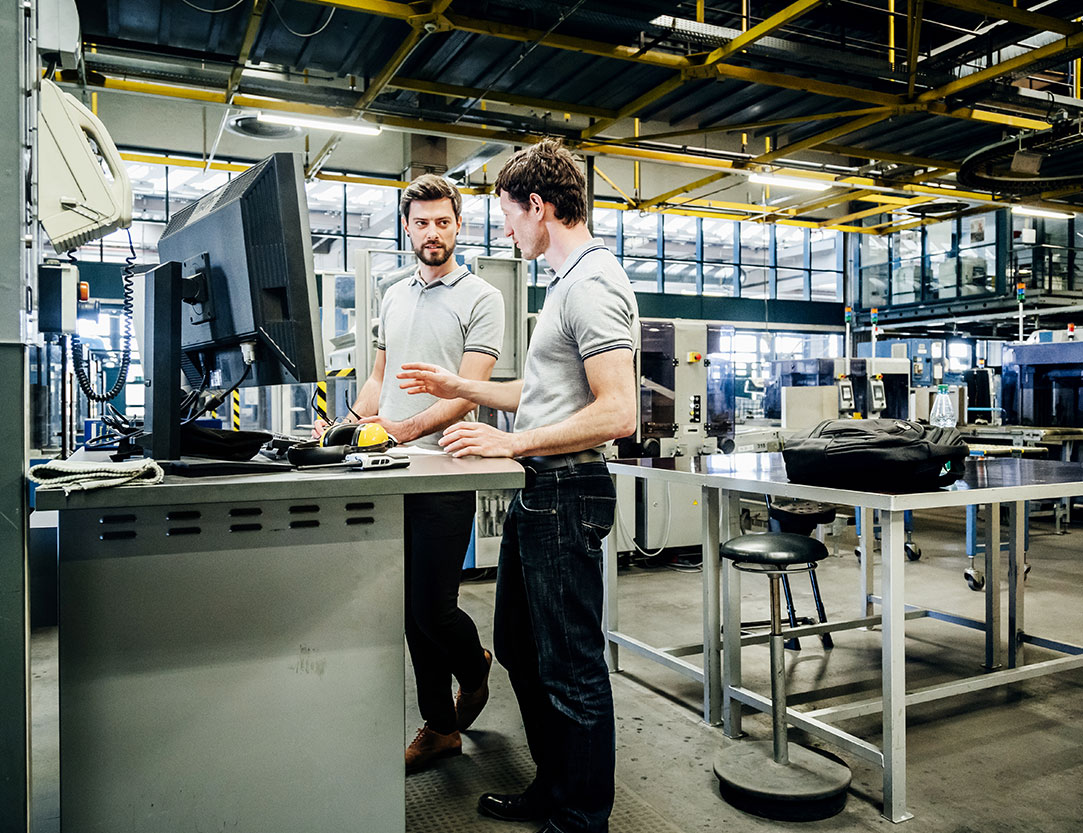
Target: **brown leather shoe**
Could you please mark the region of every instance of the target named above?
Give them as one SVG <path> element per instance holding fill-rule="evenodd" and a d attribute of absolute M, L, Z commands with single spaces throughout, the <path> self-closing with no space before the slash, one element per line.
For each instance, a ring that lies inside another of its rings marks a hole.
<path fill-rule="evenodd" d="M 441 734 L 434 731 L 427 724 L 417 731 L 416 737 L 407 748 L 405 754 L 405 772 L 409 774 L 422 770 L 432 763 L 435 759 L 461 754 L 462 746 L 460 735 L 457 730 L 447 734 Z"/>
<path fill-rule="evenodd" d="M 457 693 L 455 702 L 456 712 L 456 723 L 459 731 L 464 731 L 470 727 L 480 714 L 487 702 L 489 695 L 488 680 L 493 658 L 490 651 L 482 649 L 487 666 L 484 678 L 480 686 L 475 690 L 470 692 L 464 691 L 461 687 Z"/>

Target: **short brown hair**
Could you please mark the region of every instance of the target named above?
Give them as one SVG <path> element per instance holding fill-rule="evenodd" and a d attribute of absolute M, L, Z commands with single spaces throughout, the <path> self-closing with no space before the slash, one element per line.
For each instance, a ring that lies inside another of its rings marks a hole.
<path fill-rule="evenodd" d="M 458 189 L 444 178 L 434 174 L 423 174 L 414 179 L 404 191 L 400 203 L 400 213 L 404 219 L 409 220 L 409 213 L 411 204 L 416 201 L 428 202 L 447 198 L 451 201 L 456 219 L 461 218 L 462 204 L 462 199 Z"/>
<path fill-rule="evenodd" d="M 536 192 L 544 201 L 553 205 L 556 219 L 568 227 L 587 220 L 586 179 L 576 159 L 559 139 L 548 138 L 532 146 L 519 151 L 504 165 L 497 178 L 495 185 L 495 194 L 506 193 L 510 199 L 524 207 L 529 204 L 529 195 Z"/>

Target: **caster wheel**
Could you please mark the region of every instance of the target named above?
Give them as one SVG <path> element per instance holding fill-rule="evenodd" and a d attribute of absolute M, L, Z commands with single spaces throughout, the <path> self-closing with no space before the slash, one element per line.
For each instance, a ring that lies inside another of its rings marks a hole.
<path fill-rule="evenodd" d="M 739 527 L 742 533 L 746 533 L 752 530 L 752 519 L 750 510 L 746 508 L 742 508 L 740 512 Z"/>
<path fill-rule="evenodd" d="M 921 548 L 908 542 L 905 546 L 905 553 L 908 560 L 912 561 L 916 561 L 920 559 L 922 553 Z"/>
<path fill-rule="evenodd" d="M 978 591 L 982 590 L 985 585 L 985 577 L 980 571 L 971 568 L 964 571 L 964 576 L 971 590 Z"/>
<path fill-rule="evenodd" d="M 860 548 L 855 548 L 854 550 L 854 554 L 856 558 L 860 561 L 862 558 L 862 552 Z"/>

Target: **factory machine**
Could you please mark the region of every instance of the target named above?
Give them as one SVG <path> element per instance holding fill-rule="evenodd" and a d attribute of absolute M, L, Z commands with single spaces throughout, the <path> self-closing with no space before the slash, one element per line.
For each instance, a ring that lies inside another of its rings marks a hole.
<path fill-rule="evenodd" d="M 766 418 L 782 420 L 785 427 L 797 429 L 809 428 L 824 419 L 844 418 L 848 416 L 881 417 L 906 419 L 909 415 L 910 361 L 904 358 L 853 359 L 849 358 L 809 358 L 772 362 L 772 375 L 765 389 L 764 408 Z M 806 388 L 818 390 L 792 390 Z"/>
<path fill-rule="evenodd" d="M 733 329 L 698 321 L 676 320 L 645 320 L 641 322 L 641 344 L 637 360 L 640 380 L 640 419 L 636 435 L 618 443 L 617 452 L 620 457 L 680 456 L 731 452 L 734 446 L 735 418 L 734 369 L 731 361 Z M 617 530 L 617 551 L 650 550 L 698 546 L 700 539 L 699 488 L 673 486 L 640 479 L 622 477 L 617 480 L 620 521 Z"/>
<path fill-rule="evenodd" d="M 1002 357 L 1002 406 L 1005 412 L 1005 421 L 1010 425 L 1083 428 L 1083 343 L 1074 341 L 1008 344 L 1004 347 Z"/>

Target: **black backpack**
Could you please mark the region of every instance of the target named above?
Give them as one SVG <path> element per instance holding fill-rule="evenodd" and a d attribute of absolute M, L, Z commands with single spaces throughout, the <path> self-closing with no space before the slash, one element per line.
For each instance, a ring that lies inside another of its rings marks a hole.
<path fill-rule="evenodd" d="M 916 422 L 897 419 L 842 419 L 824 421 L 809 432 L 784 442 L 783 455 L 789 481 L 801 484 L 892 492 L 906 492 L 932 490 L 949 484 L 962 477 L 969 450 L 956 428 L 929 427 Z"/>

